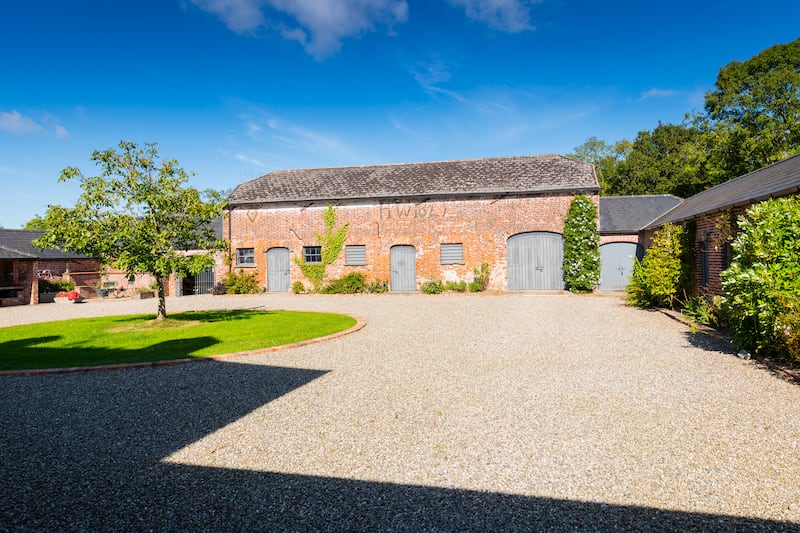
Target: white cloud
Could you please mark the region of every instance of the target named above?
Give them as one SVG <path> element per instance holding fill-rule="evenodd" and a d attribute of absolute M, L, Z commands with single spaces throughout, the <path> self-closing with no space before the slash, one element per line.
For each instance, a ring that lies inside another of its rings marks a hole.
<path fill-rule="evenodd" d="M 679 91 L 668 89 L 664 89 L 652 88 L 645 92 L 641 93 L 639 100 L 642 101 L 647 100 L 653 98 L 661 98 L 672 97 L 680 95 L 685 94 L 683 91 Z"/>
<path fill-rule="evenodd" d="M 263 0 L 192 0 L 193 3 L 203 10 L 214 14 L 218 16 L 228 28 L 237 33 L 252 33 L 264 24 L 262 9 Z"/>
<path fill-rule="evenodd" d="M 22 115 L 16 109 L 9 112 L 0 112 L 0 130 L 8 132 L 14 135 L 24 135 L 40 133 L 44 131 L 43 127 L 33 119 L 27 116 Z"/>
<path fill-rule="evenodd" d="M 69 137 L 69 131 L 59 123 L 59 119 L 46 112 L 39 114 L 39 120 L 22 114 L 16 110 L 12 110 L 9 112 L 0 111 L 0 130 L 16 135 L 52 134 L 61 139 Z"/>
<path fill-rule="evenodd" d="M 467 16 L 472 19 L 486 23 L 490 27 L 497 30 L 513 33 L 534 30 L 536 26 L 532 25 L 530 8 L 540 0 L 448 0 L 450 4 L 464 9 Z"/>
<path fill-rule="evenodd" d="M 408 15 L 408 6 L 406 0 L 192 0 L 200 9 L 215 14 L 235 33 L 252 34 L 262 28 L 276 29 L 284 38 L 299 42 L 310 55 L 320 59 L 336 53 L 341 47 L 344 38 L 375 30 L 377 24 L 385 24 L 391 33 L 393 24 L 406 22 Z M 267 18 L 265 10 L 272 16 Z"/>
<path fill-rule="evenodd" d="M 56 125 L 54 128 L 55 135 L 59 138 L 61 139 L 65 139 L 69 137 L 70 135 L 69 131 L 67 129 L 60 125 Z"/>
<path fill-rule="evenodd" d="M 234 157 L 238 160 L 252 165 L 261 168 L 266 168 L 266 165 L 261 161 L 257 159 L 251 157 L 246 154 L 242 153 L 237 153 Z"/>

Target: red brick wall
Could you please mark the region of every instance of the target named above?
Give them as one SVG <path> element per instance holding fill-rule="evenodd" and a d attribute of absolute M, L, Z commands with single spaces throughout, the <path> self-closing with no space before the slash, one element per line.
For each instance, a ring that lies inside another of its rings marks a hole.
<path fill-rule="evenodd" d="M 617 234 L 615 235 L 601 235 L 599 245 L 609 244 L 607 243 L 621 242 L 640 243 L 640 236 L 637 234 L 629 234 L 627 235 Z"/>
<path fill-rule="evenodd" d="M 729 240 L 731 230 L 735 231 L 736 227 L 730 224 L 731 219 L 745 212 L 746 208 L 742 207 L 731 211 L 726 211 L 704 215 L 696 220 L 696 231 L 693 245 L 694 273 L 692 292 L 696 294 L 704 293 L 712 295 L 719 295 L 722 291 L 721 279 L 720 275 L 727 267 L 730 260 L 726 255 L 730 255 L 730 249 L 726 246 Z M 703 274 L 703 246 L 705 242 L 707 262 L 707 283 L 704 283 Z"/>
<path fill-rule="evenodd" d="M 335 264 L 328 267 L 327 279 L 334 279 L 355 271 L 363 272 L 368 280 L 390 280 L 390 248 L 395 245 L 413 245 L 416 249 L 418 283 L 434 278 L 448 280 L 472 280 L 472 269 L 485 261 L 491 268 L 490 289 L 503 290 L 507 287 L 506 256 L 506 241 L 511 236 L 522 232 L 544 231 L 562 234 L 565 217 L 573 195 L 553 195 L 535 197 L 429 201 L 418 203 L 402 202 L 379 204 L 342 204 L 336 206 L 337 227 L 349 222 L 346 245 L 366 245 L 367 266 L 346 266 L 344 249 Z M 302 256 L 303 246 L 318 245 L 314 233 L 324 231 L 322 219 L 326 206 L 316 205 L 309 207 L 292 206 L 232 210 L 230 218 L 226 220 L 225 237 L 231 228 L 231 253 L 235 260 L 236 248 L 254 248 L 258 281 L 266 286 L 266 251 L 274 247 L 287 247 L 293 256 Z M 463 265 L 440 265 L 440 245 L 445 243 L 463 243 Z M 292 260 L 291 265 L 291 280 L 311 285 Z M 596 204 L 599 198 L 595 195 L 591 197 Z"/>

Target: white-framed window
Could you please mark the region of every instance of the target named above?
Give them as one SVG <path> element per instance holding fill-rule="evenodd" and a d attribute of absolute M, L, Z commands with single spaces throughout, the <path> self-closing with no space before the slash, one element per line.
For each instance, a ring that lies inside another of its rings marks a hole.
<path fill-rule="evenodd" d="M 309 263 L 322 263 L 321 246 L 307 246 L 303 248 L 303 254 L 304 262 Z"/>
<path fill-rule="evenodd" d="M 366 265 L 366 245 L 349 245 L 345 247 L 345 265 Z"/>
<path fill-rule="evenodd" d="M 440 249 L 440 264 L 463 264 L 463 243 L 451 243 L 449 244 L 441 244 Z"/>
<path fill-rule="evenodd" d="M 236 253 L 236 266 L 255 266 L 255 261 L 254 248 L 237 248 Z"/>

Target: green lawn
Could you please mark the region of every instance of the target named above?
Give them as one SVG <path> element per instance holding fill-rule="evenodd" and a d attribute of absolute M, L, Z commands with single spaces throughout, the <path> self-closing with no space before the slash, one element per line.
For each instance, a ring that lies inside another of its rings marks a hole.
<path fill-rule="evenodd" d="M 350 328 L 356 324 L 356 320 L 348 316 L 326 313 L 283 311 L 266 311 L 232 310 L 177 313 L 161 322 L 153 321 L 153 315 L 133 315 L 70 320 L 0 328 L 0 370 L 34 369 L 100 365 L 118 363 L 132 363 L 209 356 L 276 346 L 323 336 Z"/>

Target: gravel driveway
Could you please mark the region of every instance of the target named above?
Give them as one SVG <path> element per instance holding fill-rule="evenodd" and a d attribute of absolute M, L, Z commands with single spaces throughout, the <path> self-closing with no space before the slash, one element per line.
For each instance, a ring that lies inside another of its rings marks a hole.
<path fill-rule="evenodd" d="M 364 330 L 329 342 L 233 360 L 144 369 L 0 378 L 0 499 L 0 530 L 181 530 L 361 530 L 496 531 L 717 530 L 800 531 L 800 387 L 692 337 L 686 327 L 661 314 L 626 308 L 614 297 L 526 294 L 448 295 L 188 297 L 168 300 L 168 312 L 186 308 L 255 307 L 341 311 L 366 319 Z M 155 310 L 153 300 L 0 309 L 0 325 L 47 319 L 49 313 L 84 315 Z"/>

